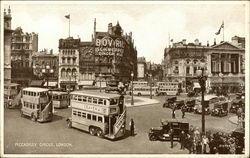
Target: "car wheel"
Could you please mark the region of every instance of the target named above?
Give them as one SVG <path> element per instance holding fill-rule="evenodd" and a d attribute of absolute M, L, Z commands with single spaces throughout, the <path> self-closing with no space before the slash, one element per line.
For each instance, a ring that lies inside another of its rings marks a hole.
<path fill-rule="evenodd" d="M 149 140 L 152 141 L 156 141 L 157 139 L 157 137 L 153 134 L 152 133 L 149 137 Z"/>
<path fill-rule="evenodd" d="M 92 136 L 96 135 L 96 129 L 94 127 L 90 127 L 89 130 L 90 135 L 94 135 Z"/>
<path fill-rule="evenodd" d="M 103 131 L 102 130 L 98 128 L 96 132 L 97 136 L 99 137 L 103 137 Z"/>

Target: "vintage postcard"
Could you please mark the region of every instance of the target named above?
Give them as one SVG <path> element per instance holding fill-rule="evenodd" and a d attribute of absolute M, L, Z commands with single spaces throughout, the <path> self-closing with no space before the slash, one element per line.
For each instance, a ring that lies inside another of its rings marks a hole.
<path fill-rule="evenodd" d="M 1 137 L 1 157 L 182 157 L 205 156 L 249 157 L 249 31 L 249 1 L 85 1 L 1 1 Z"/>

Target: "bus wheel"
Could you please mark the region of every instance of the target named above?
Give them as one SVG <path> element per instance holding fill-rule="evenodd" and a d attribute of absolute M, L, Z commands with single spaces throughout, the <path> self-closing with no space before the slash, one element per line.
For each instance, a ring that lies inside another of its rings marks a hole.
<path fill-rule="evenodd" d="M 157 139 L 157 137 L 153 134 L 149 136 L 149 140 L 152 141 L 156 141 Z"/>
<path fill-rule="evenodd" d="M 98 137 L 103 137 L 103 131 L 102 130 L 98 128 L 96 132 Z"/>
<path fill-rule="evenodd" d="M 36 122 L 37 119 L 35 115 L 33 113 L 31 116 L 31 120 L 35 122 Z"/>
<path fill-rule="evenodd" d="M 96 129 L 94 127 L 90 127 L 89 129 L 89 133 L 94 136 L 95 134 L 96 136 Z"/>
<path fill-rule="evenodd" d="M 67 120 L 67 124 L 68 128 L 71 128 L 72 126 L 72 122 L 69 120 Z"/>

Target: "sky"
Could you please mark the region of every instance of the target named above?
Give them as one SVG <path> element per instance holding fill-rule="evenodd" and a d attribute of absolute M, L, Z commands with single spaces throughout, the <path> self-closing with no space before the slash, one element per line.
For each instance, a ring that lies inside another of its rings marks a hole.
<path fill-rule="evenodd" d="M 163 2 L 139 2 L 135 3 L 113 2 L 103 2 L 99 1 L 86 3 L 77 1 L 69 2 L 31 2 L 21 2 L 15 1 L 13 2 L 3 1 L 4 5 L 2 5 L 1 12 L 10 5 L 12 12 L 12 30 L 21 26 L 24 32 L 34 32 L 39 34 L 39 50 L 46 49 L 53 49 L 54 53 L 58 53 L 58 48 L 59 38 L 68 38 L 68 20 L 64 16 L 70 14 L 71 20 L 71 27 L 70 25 L 71 35 L 75 38 L 81 38 L 81 41 L 90 41 L 93 33 L 94 21 L 96 17 L 97 27 L 97 31 L 106 31 L 109 23 L 115 25 L 118 21 L 125 33 L 132 32 L 133 39 L 138 52 L 138 57 L 144 56 L 146 60 L 156 63 L 161 63 L 164 56 L 164 50 L 169 44 L 169 39 L 173 39 L 173 42 L 178 42 L 185 38 L 189 44 L 197 39 L 206 46 L 208 40 L 211 45 L 216 37 L 217 43 L 223 40 L 222 33 L 219 35 L 215 35 L 224 20 L 224 31 L 225 41 L 231 41 L 231 37 L 236 36 L 245 37 L 245 28 L 250 26 L 245 25 L 246 17 L 246 6 L 241 2 L 234 3 L 230 2 L 208 2 L 204 3 L 184 2 L 171 3 Z"/>

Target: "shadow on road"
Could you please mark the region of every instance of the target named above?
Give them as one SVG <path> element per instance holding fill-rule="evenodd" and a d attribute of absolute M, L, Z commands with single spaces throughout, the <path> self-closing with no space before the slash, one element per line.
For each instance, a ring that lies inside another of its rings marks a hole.
<path fill-rule="evenodd" d="M 56 115 L 54 113 L 53 118 L 54 119 L 50 122 L 54 122 L 57 121 L 62 120 L 64 118 L 62 116 Z"/>

